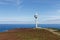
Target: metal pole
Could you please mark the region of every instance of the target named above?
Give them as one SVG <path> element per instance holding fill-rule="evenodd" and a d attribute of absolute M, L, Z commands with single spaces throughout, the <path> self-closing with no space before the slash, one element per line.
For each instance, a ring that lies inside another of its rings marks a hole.
<path fill-rule="evenodd" d="M 38 23 L 37 18 L 36 20 L 35 18 L 36 28 L 38 28 Z"/>

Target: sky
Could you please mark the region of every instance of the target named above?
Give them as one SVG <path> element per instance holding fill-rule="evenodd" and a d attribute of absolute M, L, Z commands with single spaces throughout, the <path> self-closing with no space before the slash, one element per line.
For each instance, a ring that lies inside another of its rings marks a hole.
<path fill-rule="evenodd" d="M 19 24 L 34 24 L 35 22 L 34 15 L 36 12 L 37 9 L 38 16 L 39 20 L 38 18 L 38 23 L 41 24 L 60 24 L 60 0 L 0 0 L 0 24 L 16 24 L 14 23 Z"/>

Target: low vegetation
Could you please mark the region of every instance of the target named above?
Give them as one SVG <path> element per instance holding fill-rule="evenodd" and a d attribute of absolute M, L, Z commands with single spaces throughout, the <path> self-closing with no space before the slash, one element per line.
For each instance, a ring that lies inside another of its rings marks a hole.
<path fill-rule="evenodd" d="M 17 29 L 11 30 L 7 32 L 0 33 L 0 40 L 60 40 L 60 36 L 58 35 L 52 34 L 54 33 L 47 31 L 49 30 L 41 29 L 33 29 L 25 28 L 23 29 Z"/>

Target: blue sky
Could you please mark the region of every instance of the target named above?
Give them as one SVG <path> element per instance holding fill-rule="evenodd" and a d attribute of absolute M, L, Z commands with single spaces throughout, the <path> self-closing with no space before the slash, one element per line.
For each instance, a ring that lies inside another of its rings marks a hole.
<path fill-rule="evenodd" d="M 38 19 L 40 25 L 41 24 L 60 24 L 60 0 L 0 0 L 0 22 L 1 24 L 8 23 L 14 24 L 14 23 L 27 24 L 27 23 L 30 24 L 34 23 L 34 15 L 37 9 L 39 16 L 38 14 L 39 18 L 39 21 Z"/>

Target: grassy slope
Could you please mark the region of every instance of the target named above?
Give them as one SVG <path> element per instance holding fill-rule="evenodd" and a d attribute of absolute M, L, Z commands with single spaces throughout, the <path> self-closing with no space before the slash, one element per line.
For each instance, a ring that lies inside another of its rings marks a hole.
<path fill-rule="evenodd" d="M 44 29 L 17 29 L 15 30 L 11 30 L 8 32 L 0 33 L 0 40 L 60 40 L 60 36 L 54 34 Z"/>

